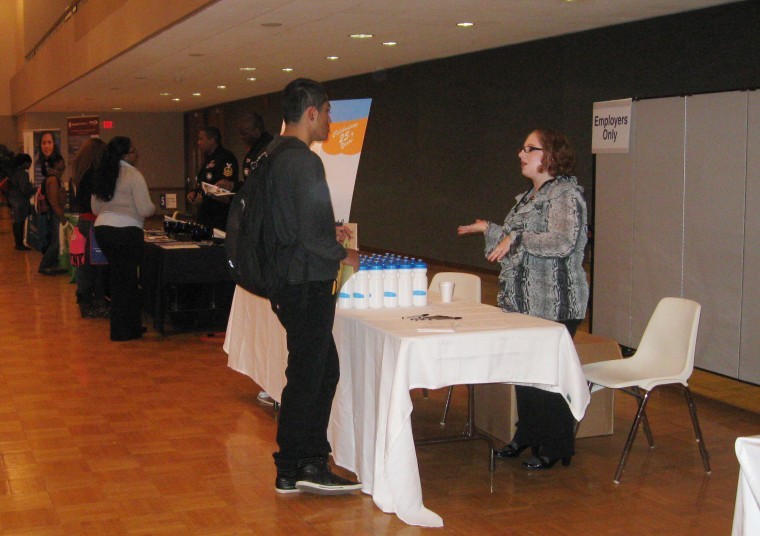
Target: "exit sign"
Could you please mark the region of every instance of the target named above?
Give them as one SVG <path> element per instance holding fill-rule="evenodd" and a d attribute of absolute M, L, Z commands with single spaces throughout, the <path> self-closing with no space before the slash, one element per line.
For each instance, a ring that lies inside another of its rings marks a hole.
<path fill-rule="evenodd" d="M 103 120 L 102 123 L 102 127 L 105 129 L 112 129 L 113 127 L 113 121 L 109 120 Z"/>

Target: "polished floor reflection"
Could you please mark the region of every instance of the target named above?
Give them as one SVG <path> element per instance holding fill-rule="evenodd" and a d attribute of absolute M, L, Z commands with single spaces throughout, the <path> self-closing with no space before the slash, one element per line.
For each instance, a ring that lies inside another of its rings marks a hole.
<path fill-rule="evenodd" d="M 376 508 L 370 497 L 360 494 L 345 497 L 281 496 L 273 493 L 275 430 L 271 409 L 256 403 L 257 385 L 227 367 L 221 339 L 197 332 L 162 336 L 150 329 L 143 340 L 115 343 L 108 340 L 108 320 L 79 318 L 73 287 L 64 276 L 47 277 L 37 274 L 40 253 L 14 251 L 7 208 L 0 209 L 0 485 L 0 534 L 58 535 L 185 534 L 219 535 L 244 534 L 445 534 L 729 534 L 739 467 L 732 447 L 737 436 L 760 434 L 760 414 L 725 396 L 729 403 L 697 395 L 698 411 L 714 471 L 705 476 L 692 435 L 688 412 L 677 391 L 663 390 L 655 395 L 648 412 L 658 448 L 649 452 L 643 437 L 635 443 L 621 485 L 613 484 L 612 477 L 634 409 L 633 399 L 617 397 L 615 435 L 579 440 L 572 467 L 536 473 L 525 472 L 518 462 L 499 462 L 495 474 L 488 473 L 485 442 L 419 447 L 418 455 L 426 506 L 443 515 L 444 529 L 413 528 Z M 415 390 L 415 428 L 419 434 L 437 433 L 445 389 L 424 398 Z M 757 401 L 760 389 L 706 374 L 707 395 L 735 395 Z M 457 430 L 464 425 L 464 388 L 457 388 L 447 428 Z"/>

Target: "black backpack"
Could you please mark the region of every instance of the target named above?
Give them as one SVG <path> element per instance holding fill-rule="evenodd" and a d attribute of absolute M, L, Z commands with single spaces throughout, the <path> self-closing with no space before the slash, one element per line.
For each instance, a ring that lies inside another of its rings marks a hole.
<path fill-rule="evenodd" d="M 296 244 L 284 244 L 278 241 L 274 220 L 274 178 L 271 172 L 272 164 L 275 157 L 288 149 L 288 141 L 283 141 L 271 153 L 263 152 L 251 166 L 251 171 L 243 185 L 233 198 L 228 214 L 225 247 L 228 271 L 233 281 L 246 290 L 261 297 L 270 298 L 285 286 L 288 266 L 296 248 Z"/>

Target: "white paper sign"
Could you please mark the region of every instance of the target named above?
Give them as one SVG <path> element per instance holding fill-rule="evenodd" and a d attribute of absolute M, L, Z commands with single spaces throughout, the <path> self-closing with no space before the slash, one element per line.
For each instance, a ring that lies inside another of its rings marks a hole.
<path fill-rule="evenodd" d="M 598 102 L 594 103 L 593 110 L 592 133 L 592 153 L 596 154 L 603 153 L 629 153 L 630 128 L 632 120 L 632 98 L 618 100 Z"/>

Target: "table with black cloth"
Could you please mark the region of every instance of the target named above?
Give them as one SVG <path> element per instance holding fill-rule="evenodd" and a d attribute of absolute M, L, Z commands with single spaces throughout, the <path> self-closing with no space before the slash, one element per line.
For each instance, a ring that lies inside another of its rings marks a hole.
<path fill-rule="evenodd" d="M 153 317 L 153 327 L 163 334 L 167 312 L 183 312 L 189 314 L 201 314 L 205 312 L 228 314 L 234 285 L 227 272 L 224 246 L 189 243 L 157 243 L 145 241 L 144 246 L 143 260 L 140 279 L 143 292 L 143 309 Z M 208 298 L 204 304 L 180 304 L 177 296 L 190 294 L 202 289 Z"/>

